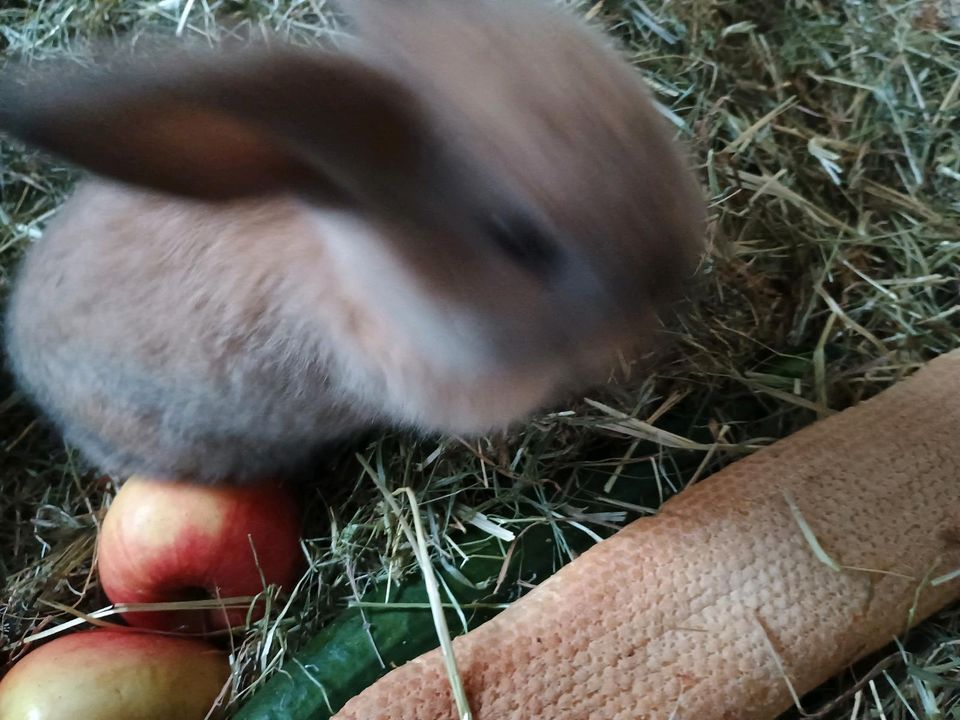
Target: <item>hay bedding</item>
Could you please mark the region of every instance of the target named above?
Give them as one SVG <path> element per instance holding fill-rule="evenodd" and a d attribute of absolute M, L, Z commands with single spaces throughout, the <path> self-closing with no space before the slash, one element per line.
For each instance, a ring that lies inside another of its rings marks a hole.
<path fill-rule="evenodd" d="M 957 270 L 960 241 L 960 10 L 954 0 L 901 2 L 718 0 L 632 1 L 578 5 L 619 37 L 694 151 L 713 202 L 712 252 L 704 267 L 704 286 L 687 321 L 670 329 L 676 344 L 653 377 L 631 366 L 618 369 L 618 383 L 535 421 L 512 435 L 475 443 L 423 441 L 393 435 L 364 439 L 315 472 L 339 489 L 321 499 L 315 488 L 306 491 L 310 527 L 305 545 L 312 567 L 290 601 L 276 603 L 268 619 L 236 639 L 236 699 L 268 678 L 291 649 L 375 578 L 417 571 L 395 523 L 353 452 L 367 459 L 391 487 L 413 486 L 438 555 L 453 563 L 470 549 L 457 547 L 458 529 L 470 518 L 488 528 L 473 511 L 507 531 L 518 532 L 533 522 L 550 522 L 561 554 L 571 534 L 607 532 L 770 438 L 776 438 L 891 384 L 924 360 L 958 345 Z M 116 486 L 90 471 L 49 432 L 5 381 L 0 399 L 0 569 L 6 581 L 0 599 L 0 662 L 10 662 L 23 652 L 22 640 L 107 606 L 92 572 L 97 526 Z M 304 41 L 336 41 L 340 18 L 323 0 L 262 2 L 17 0 L 0 4 L 0 47 L 6 57 L 84 56 L 84 40 L 132 30 L 223 37 L 271 28 Z M 904 640 L 802 701 L 818 717 L 957 717 L 960 617 L 952 610 L 927 623 Z M 0 147 L 0 280 L 6 288 L 20 251 L 42 228 L 73 180 L 70 172 L 9 144 Z M 649 503 L 584 516 L 572 500 L 582 479 L 595 472 L 610 474 L 615 482 L 644 481 Z"/>

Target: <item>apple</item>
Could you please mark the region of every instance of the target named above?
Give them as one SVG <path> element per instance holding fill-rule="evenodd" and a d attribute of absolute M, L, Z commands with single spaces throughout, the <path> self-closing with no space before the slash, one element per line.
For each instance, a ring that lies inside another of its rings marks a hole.
<path fill-rule="evenodd" d="M 62 636 L 29 653 L 12 668 L 0 682 L 0 719 L 13 720 L 203 720 L 213 706 L 229 675 L 230 669 L 226 655 L 203 642 L 134 631 L 97 629 Z"/>
<path fill-rule="evenodd" d="M 277 482 L 246 486 L 208 486 L 183 482 L 132 477 L 122 486 L 104 518 L 99 539 L 98 566 L 102 588 L 112 603 L 150 603 L 257 595 L 269 584 L 291 590 L 297 579 L 301 562 L 299 508 L 291 493 Z M 151 611 L 124 613 L 125 620 L 133 626 L 172 631 L 201 632 L 244 624 L 250 608 L 216 608 L 205 610 Z M 254 608 L 254 616 L 262 615 L 262 605 Z"/>

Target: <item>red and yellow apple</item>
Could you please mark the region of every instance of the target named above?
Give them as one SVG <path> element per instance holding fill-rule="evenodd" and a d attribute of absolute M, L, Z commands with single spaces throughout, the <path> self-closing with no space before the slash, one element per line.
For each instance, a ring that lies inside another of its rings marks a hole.
<path fill-rule="evenodd" d="M 155 603 L 204 598 L 225 598 L 257 595 L 269 584 L 292 590 L 301 563 L 299 509 L 291 493 L 277 482 L 251 486 L 210 486 L 133 477 L 123 484 L 104 519 L 99 540 L 98 563 L 101 585 L 112 603 Z M 124 613 L 124 617 L 130 625 L 147 628 L 199 632 L 244 624 L 250 608 L 216 608 L 207 610 L 149 611 Z"/>
<path fill-rule="evenodd" d="M 31 652 L 16 664 L 0 682 L 0 719 L 9 720 L 203 720 L 213 706 L 229 675 L 229 665 L 225 654 L 202 642 L 141 632 L 98 629 L 59 637 Z"/>

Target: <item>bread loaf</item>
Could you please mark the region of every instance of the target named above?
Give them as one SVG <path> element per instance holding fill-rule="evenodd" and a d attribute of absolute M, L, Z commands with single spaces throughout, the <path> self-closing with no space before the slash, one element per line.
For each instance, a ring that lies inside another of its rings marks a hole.
<path fill-rule="evenodd" d="M 453 642 L 475 720 L 651 720 L 770 719 L 792 704 L 791 687 L 802 695 L 959 596 L 959 582 L 929 582 L 960 567 L 960 350 L 941 357 L 871 400 L 814 424 L 730 466 L 668 501 L 657 516 L 638 520 L 584 554 L 491 621 Z M 452 720 L 457 716 L 441 657 L 436 650 L 396 669 L 350 702 L 335 717 L 339 720 Z"/>

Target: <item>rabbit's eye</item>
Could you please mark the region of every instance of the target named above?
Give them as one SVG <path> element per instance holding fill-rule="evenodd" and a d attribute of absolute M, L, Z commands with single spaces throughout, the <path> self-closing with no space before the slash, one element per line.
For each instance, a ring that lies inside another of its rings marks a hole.
<path fill-rule="evenodd" d="M 493 214 L 486 219 L 485 230 L 488 237 L 504 255 L 529 272 L 542 277 L 548 276 L 555 270 L 561 259 L 561 250 L 557 244 L 540 225 L 530 218 L 521 214 Z"/>

